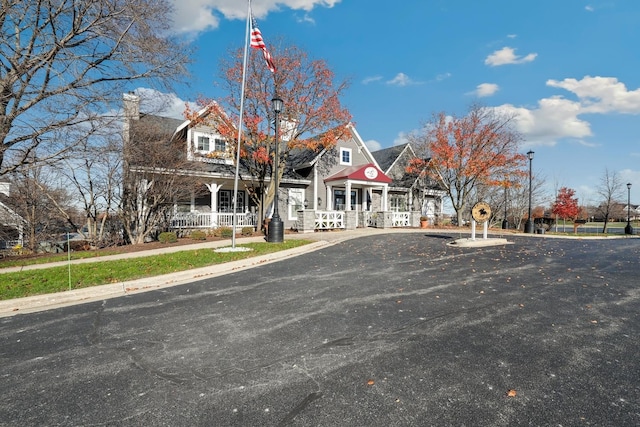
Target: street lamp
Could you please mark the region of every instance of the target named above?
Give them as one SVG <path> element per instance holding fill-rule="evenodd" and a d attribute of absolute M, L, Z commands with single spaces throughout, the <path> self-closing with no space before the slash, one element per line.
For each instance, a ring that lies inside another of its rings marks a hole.
<path fill-rule="evenodd" d="M 630 190 L 632 185 L 631 183 L 627 183 L 628 193 L 628 207 L 627 224 L 625 228 L 625 234 L 633 234 L 633 229 L 631 225 L 630 218 Z"/>
<path fill-rule="evenodd" d="M 279 154 L 279 114 L 282 110 L 284 101 L 276 96 L 272 100 L 272 107 L 275 114 L 275 156 L 273 164 L 275 175 L 274 211 L 268 227 L 267 240 L 269 242 L 276 243 L 283 242 L 283 238 L 284 232 L 283 223 L 279 215 L 278 205 L 279 179 L 279 165 L 280 161 Z"/>
<path fill-rule="evenodd" d="M 532 161 L 534 156 L 534 152 L 530 150 L 527 154 L 529 161 L 529 199 L 528 214 L 528 218 L 525 224 L 524 233 L 533 233 L 534 229 L 534 224 L 532 220 Z"/>
<path fill-rule="evenodd" d="M 504 190 L 505 195 L 504 204 L 505 202 L 504 211 L 504 218 L 502 222 L 502 229 L 508 229 L 507 210 L 507 201 L 508 203 L 507 197 L 507 193 L 508 189 L 506 184 Z"/>

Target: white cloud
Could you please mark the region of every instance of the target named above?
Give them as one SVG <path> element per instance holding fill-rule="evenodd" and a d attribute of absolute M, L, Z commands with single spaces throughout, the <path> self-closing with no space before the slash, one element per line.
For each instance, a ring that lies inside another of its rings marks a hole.
<path fill-rule="evenodd" d="M 220 19 L 246 19 L 247 11 L 247 2 L 235 0 L 172 0 L 175 13 L 174 26 L 175 30 L 180 33 L 196 33 L 216 29 L 219 25 Z M 263 18 L 271 11 L 276 11 L 282 8 L 287 8 L 309 12 L 316 6 L 331 8 L 342 0 L 264 0 L 260 2 L 252 4 L 252 14 L 258 18 Z M 305 22 L 313 19 L 305 15 Z"/>
<path fill-rule="evenodd" d="M 410 85 L 419 84 L 419 82 L 414 81 L 407 75 L 401 72 L 400 72 L 392 79 L 386 82 L 386 83 L 390 85 L 401 86 L 406 86 Z"/>
<path fill-rule="evenodd" d="M 579 99 L 581 104 L 582 112 L 587 113 L 608 113 L 612 112 L 630 114 L 640 114 L 640 88 L 630 92 L 625 85 L 613 77 L 585 76 L 582 80 L 578 80 L 571 78 L 560 81 L 554 80 L 548 80 L 547 85 L 552 87 L 561 88 L 574 93 Z"/>
<path fill-rule="evenodd" d="M 378 141 L 374 140 L 369 140 L 364 142 L 365 146 L 369 149 L 370 152 L 374 152 L 380 150 L 382 147 L 380 143 Z"/>
<path fill-rule="evenodd" d="M 626 86 L 615 78 L 587 76 L 580 80 L 572 79 L 565 79 L 561 81 L 551 80 L 547 81 L 548 86 L 567 90 L 577 96 L 575 101 L 559 96 L 540 99 L 536 108 L 517 107 L 507 104 L 495 108 L 500 112 L 514 115 L 517 125 L 517 129 L 524 135 L 528 145 L 555 145 L 559 139 L 570 139 L 579 144 L 586 147 L 593 147 L 598 145 L 582 139 L 593 136 L 590 123 L 579 116 L 587 114 L 640 114 L 640 88 L 632 91 L 628 90 Z"/>
<path fill-rule="evenodd" d="M 584 138 L 592 135 L 590 124 L 578 118 L 580 111 L 580 104 L 557 97 L 541 99 L 537 108 L 529 109 L 508 104 L 495 107 L 498 112 L 514 116 L 517 130 L 523 134 L 528 145 L 555 145 L 560 138 Z"/>
<path fill-rule="evenodd" d="M 140 109 L 142 113 L 147 113 L 167 117 L 179 119 L 184 119 L 185 108 L 188 101 L 182 100 L 173 93 L 168 94 L 160 92 L 154 89 L 146 88 L 137 88 L 134 93 L 140 97 Z"/>
<path fill-rule="evenodd" d="M 315 25 L 315 20 L 307 13 L 305 13 L 302 17 L 298 17 L 296 20 L 300 23 L 309 23 Z"/>
<path fill-rule="evenodd" d="M 478 97 L 486 97 L 494 95 L 499 89 L 499 87 L 497 84 L 489 83 L 482 83 L 476 87 L 476 90 L 470 93 Z"/>
<path fill-rule="evenodd" d="M 436 81 L 442 81 L 447 79 L 451 77 L 452 75 L 451 73 L 447 72 L 446 73 L 440 74 L 436 76 Z"/>
<path fill-rule="evenodd" d="M 397 146 L 405 144 L 410 141 L 408 139 L 408 134 L 404 132 L 400 132 L 396 137 L 393 142 L 393 146 Z"/>
<path fill-rule="evenodd" d="M 586 7 L 585 5 L 585 10 L 591 12 L 593 12 L 595 10 L 593 6 L 589 5 L 587 5 Z"/>
<path fill-rule="evenodd" d="M 368 77 L 362 80 L 362 83 L 366 85 L 367 84 L 375 82 L 382 80 L 382 76 L 371 76 L 373 77 Z"/>
<path fill-rule="evenodd" d="M 512 64 L 520 64 L 530 62 L 534 60 L 537 56 L 537 53 L 531 53 L 523 57 L 515 55 L 515 49 L 510 47 L 505 47 L 501 49 L 494 52 L 488 56 L 485 60 L 485 64 L 491 66 L 498 66 Z"/>

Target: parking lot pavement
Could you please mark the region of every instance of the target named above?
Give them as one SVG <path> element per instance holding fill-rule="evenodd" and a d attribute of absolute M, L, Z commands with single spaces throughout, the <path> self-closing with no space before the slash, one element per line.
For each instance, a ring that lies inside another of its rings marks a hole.
<path fill-rule="evenodd" d="M 380 234 L 344 240 L 298 256 L 217 277 L 143 293 L 0 319 L 0 425 L 247 426 L 548 426 L 640 426 L 639 344 L 640 324 L 640 293 L 638 289 L 640 241 L 636 239 L 586 240 L 510 237 L 510 245 L 466 248 L 449 245 L 458 235 L 423 232 Z"/>

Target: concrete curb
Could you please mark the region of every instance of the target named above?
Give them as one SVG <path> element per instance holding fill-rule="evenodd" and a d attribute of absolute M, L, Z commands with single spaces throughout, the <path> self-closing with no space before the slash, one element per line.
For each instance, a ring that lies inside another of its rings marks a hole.
<path fill-rule="evenodd" d="M 477 239 L 469 238 L 460 238 L 462 239 L 457 239 L 447 244 L 451 246 L 462 247 L 483 247 L 513 244 L 513 242 L 509 242 L 504 238 L 475 238 Z"/>
<path fill-rule="evenodd" d="M 226 263 L 141 279 L 61 292 L 0 301 L 0 317 L 7 317 L 22 313 L 29 313 L 82 303 L 107 299 L 174 286 L 208 278 L 215 277 L 261 265 L 280 261 L 293 256 L 311 252 L 337 243 L 337 241 L 320 240 L 303 246 L 256 257 Z"/>

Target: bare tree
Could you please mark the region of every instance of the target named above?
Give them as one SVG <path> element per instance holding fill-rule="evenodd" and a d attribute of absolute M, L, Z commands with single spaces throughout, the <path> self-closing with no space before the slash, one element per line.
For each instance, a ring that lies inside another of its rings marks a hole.
<path fill-rule="evenodd" d="M 121 242 L 120 234 L 113 227 L 109 227 L 118 217 L 117 213 L 120 201 L 120 191 L 122 183 L 122 135 L 118 130 L 114 130 L 109 126 L 105 124 L 103 134 L 81 140 L 79 144 L 70 151 L 72 155 L 53 165 L 64 179 L 68 189 L 81 204 L 81 208 L 84 214 L 81 224 L 74 221 L 75 217 L 69 215 L 64 206 L 56 205 L 61 214 L 67 221 L 71 228 L 75 230 L 94 246 L 102 247 Z"/>
<path fill-rule="evenodd" d="M 45 248 L 41 244 L 47 242 L 51 243 L 61 239 L 62 234 L 68 229 L 68 219 L 60 215 L 62 209 L 70 218 L 74 216 L 77 222 L 78 217 L 72 206 L 69 194 L 59 183 L 59 177 L 49 168 L 43 164 L 20 169 L 12 174 L 12 194 L 10 201 L 12 207 L 25 221 L 25 247 L 34 252 L 38 252 Z"/>
<path fill-rule="evenodd" d="M 597 193 L 600 197 L 600 202 L 595 213 L 603 218 L 603 233 L 606 233 L 609 221 L 613 217 L 619 213 L 620 205 L 618 201 L 623 195 L 623 183 L 617 173 L 606 168 L 601 176 L 599 184 L 597 187 Z"/>
<path fill-rule="evenodd" d="M 507 192 L 508 214 L 508 220 L 516 229 L 520 229 L 524 220 L 528 216 L 529 202 L 529 187 L 528 176 L 521 175 L 519 176 L 514 175 L 511 185 Z M 532 220 L 535 216 L 533 210 L 538 205 L 544 202 L 548 198 L 544 191 L 543 185 L 546 179 L 539 174 L 533 173 L 531 183 L 532 213 Z"/>
<path fill-rule="evenodd" d="M 125 132 L 126 137 L 123 152 L 123 188 L 121 208 L 121 215 L 124 229 L 129 241 L 134 244 L 143 243 L 154 233 L 165 229 L 176 200 L 189 198 L 192 190 L 203 186 L 199 184 L 197 176 L 198 168 L 203 166 L 200 162 L 188 162 L 183 140 L 172 138 L 172 131 L 166 131 L 152 120 L 132 120 L 130 128 Z"/>
<path fill-rule="evenodd" d="M 187 47 L 170 36 L 171 1 L 167 0 L 88 0 L 78 1 L 56 0 L 3 0 L 0 7 L 0 130 L 0 176 L 16 170 L 23 164 L 57 156 L 72 147 L 95 127 L 82 125 L 106 114 L 120 102 L 120 95 L 132 82 L 139 81 L 160 85 L 167 90 L 178 77 L 186 75 L 186 67 L 190 56 Z M 32 154 L 37 148 L 40 158 L 35 158 Z"/>

